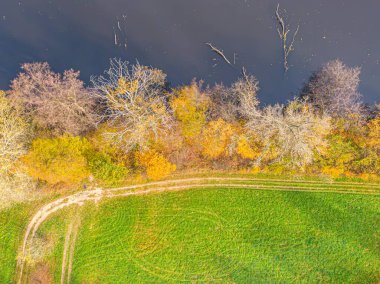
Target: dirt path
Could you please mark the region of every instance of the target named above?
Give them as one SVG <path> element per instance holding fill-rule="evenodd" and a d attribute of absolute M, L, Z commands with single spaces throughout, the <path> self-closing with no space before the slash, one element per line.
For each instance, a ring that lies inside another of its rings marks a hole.
<path fill-rule="evenodd" d="M 67 284 L 70 284 L 71 276 L 72 269 L 74 256 L 76 240 L 77 240 L 77 235 L 80 227 L 81 219 L 80 221 L 80 216 L 78 215 L 73 222 L 73 228 L 71 233 L 70 240 L 68 248 L 68 256 L 67 275 Z M 62 284 L 64 283 L 64 279 L 62 282 Z"/>
<path fill-rule="evenodd" d="M 182 191 L 197 188 L 215 188 L 219 187 L 242 188 L 248 188 L 260 190 L 289 191 L 316 192 L 345 193 L 367 194 L 380 195 L 380 192 L 374 188 L 374 190 L 361 190 L 359 191 L 354 188 L 356 184 L 352 184 L 353 188 L 344 188 L 341 190 L 329 190 L 328 188 L 318 187 L 311 188 L 307 186 L 291 186 L 233 183 L 232 182 L 248 182 L 273 181 L 269 180 L 265 180 L 245 178 L 192 178 L 172 180 L 122 187 L 123 188 L 103 189 L 99 188 L 76 193 L 70 196 L 60 198 L 43 206 L 33 217 L 27 227 L 25 233 L 20 251 L 20 257 L 17 263 L 17 283 L 24 283 L 24 275 L 25 262 L 23 257 L 29 244 L 34 237 L 41 224 L 50 216 L 54 213 L 69 206 L 76 205 L 80 206 L 89 201 L 97 202 L 105 198 L 125 197 L 130 196 L 145 195 L 155 193 L 177 191 Z M 286 181 L 295 185 L 297 183 L 302 184 L 304 181 Z M 69 235 L 68 246 L 68 251 L 72 250 L 70 241 L 71 237 Z M 72 259 L 69 265 L 68 272 L 72 270 Z M 73 255 L 69 253 L 69 262 Z M 228 180 L 231 183 L 220 183 Z M 64 257 L 67 262 L 67 251 Z M 275 181 L 272 182 L 282 182 L 281 180 Z M 70 280 L 70 274 L 67 279 Z"/>
<path fill-rule="evenodd" d="M 71 277 L 72 265 L 74 257 L 75 243 L 76 243 L 77 235 L 80 225 L 80 217 L 78 214 L 70 224 L 69 224 L 65 238 L 64 248 L 62 260 L 61 277 L 61 284 L 64 284 L 65 282 L 69 284 L 70 282 Z M 67 281 L 64 280 L 67 279 Z"/>
<path fill-rule="evenodd" d="M 73 226 L 73 222 L 71 222 L 66 233 L 64 245 L 64 248 L 62 260 L 61 277 L 61 284 L 65 283 L 64 282 L 66 270 L 67 260 L 67 254 L 69 250 L 71 234 L 72 234 Z"/>

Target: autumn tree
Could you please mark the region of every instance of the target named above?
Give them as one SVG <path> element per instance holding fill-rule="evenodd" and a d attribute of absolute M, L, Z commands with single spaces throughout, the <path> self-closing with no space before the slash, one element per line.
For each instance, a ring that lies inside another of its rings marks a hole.
<path fill-rule="evenodd" d="M 95 109 L 96 105 L 94 98 L 90 96 L 79 77 L 79 72 L 72 70 L 68 70 L 61 74 L 53 72 L 47 63 L 29 63 L 22 65 L 22 72 L 13 81 L 11 85 L 10 98 L 22 111 L 25 117 L 34 123 L 38 129 L 48 130 L 53 134 L 58 136 L 64 134 L 77 135 L 82 134 L 93 128 L 96 122 L 97 116 Z"/>
<path fill-rule="evenodd" d="M 261 141 L 258 137 L 257 135 L 252 135 L 252 133 L 248 134 L 250 135 L 242 134 L 240 135 L 236 146 L 236 152 L 241 158 L 249 160 L 257 160 L 261 155 L 262 149 L 262 145 Z"/>
<path fill-rule="evenodd" d="M 5 174 L 9 173 L 14 164 L 21 155 L 26 151 L 28 138 L 28 127 L 25 121 L 21 118 L 20 114 L 16 109 L 12 107 L 9 101 L 5 96 L 4 92 L 0 91 L 0 173 Z"/>
<path fill-rule="evenodd" d="M 12 107 L 4 92 L 0 91 L 0 208 L 14 201 L 20 201 L 24 199 L 27 191 L 33 188 L 31 181 L 16 164 L 19 158 L 26 152 L 29 139 L 29 128 L 26 122 L 21 117 L 18 111 Z"/>
<path fill-rule="evenodd" d="M 238 119 L 240 114 L 239 111 L 239 99 L 230 87 L 227 87 L 222 84 L 217 84 L 211 88 L 209 87 L 206 91 L 210 98 L 210 103 L 207 114 L 210 120 L 216 120 L 221 119 L 227 122 L 234 122 Z"/>
<path fill-rule="evenodd" d="M 147 177 L 153 180 L 159 180 L 164 178 L 168 176 L 176 170 L 176 165 L 171 163 L 160 153 L 154 150 L 149 150 L 142 152 L 136 152 L 136 160 L 139 167 L 143 170 Z"/>
<path fill-rule="evenodd" d="M 22 159 L 27 168 L 29 175 L 38 180 L 46 182 L 51 185 L 59 184 L 72 185 L 78 184 L 84 179 L 90 175 L 90 171 L 87 163 L 86 154 L 91 148 L 90 144 L 85 138 L 68 136 L 63 136 L 52 139 L 44 138 L 34 139 L 30 150 Z"/>
<path fill-rule="evenodd" d="M 104 75 L 91 78 L 92 84 L 92 93 L 94 97 L 100 100 L 103 110 L 101 121 L 107 122 L 113 127 L 114 131 L 107 133 L 108 137 L 116 143 L 121 144 L 127 151 L 137 146 L 144 149 L 148 148 L 150 140 L 156 138 L 159 133 L 168 129 L 170 122 L 170 116 L 168 112 L 167 99 L 165 92 L 166 84 L 166 75 L 160 70 L 138 64 L 132 65 L 125 61 L 118 59 L 112 59 L 110 62 L 110 68 L 106 70 Z"/>
<path fill-rule="evenodd" d="M 231 92 L 232 96 L 236 98 L 239 110 L 238 111 L 241 116 L 246 118 L 252 116 L 252 114 L 258 110 L 259 101 L 257 97 L 259 90 L 259 82 L 255 76 L 246 73 L 244 68 L 243 73 L 241 78 L 239 78 L 236 82 L 232 84 L 231 88 Z"/>
<path fill-rule="evenodd" d="M 212 159 L 216 159 L 220 157 L 227 157 L 232 156 L 235 152 L 237 145 L 238 138 L 238 134 L 234 125 L 228 123 L 221 119 L 217 119 L 219 120 L 210 121 L 204 129 L 201 136 L 200 142 L 202 146 L 202 153 L 205 158 Z"/>
<path fill-rule="evenodd" d="M 305 86 L 303 90 L 302 96 L 308 100 L 315 108 L 328 115 L 334 117 L 346 117 L 355 114 L 360 114 L 362 111 L 361 95 L 359 91 L 360 75 L 361 71 L 359 67 L 352 68 L 347 66 L 340 60 L 335 60 L 327 63 L 318 71 L 313 74 Z"/>
<path fill-rule="evenodd" d="M 261 156 L 257 160 L 257 164 L 260 165 L 262 158 L 270 151 L 273 146 L 277 147 L 277 152 L 275 161 L 281 161 L 287 159 L 292 166 L 303 167 L 313 162 L 314 158 L 314 153 L 322 150 L 326 145 L 325 137 L 330 132 L 330 118 L 327 116 L 315 114 L 309 104 L 303 101 L 294 100 L 286 106 L 277 104 L 272 106 L 268 106 L 263 109 L 251 108 L 247 107 L 246 115 L 248 116 L 247 129 L 252 133 L 258 136 L 262 142 L 263 148 Z"/>
<path fill-rule="evenodd" d="M 364 139 L 364 148 L 362 152 L 364 157 L 356 163 L 361 167 L 360 170 L 362 175 L 368 175 L 372 174 L 380 176 L 380 104 L 377 107 L 377 112 L 373 118 L 367 123 L 367 134 Z"/>
<path fill-rule="evenodd" d="M 207 111 L 210 103 L 210 99 L 205 92 L 202 92 L 201 88 L 197 83 L 193 82 L 190 86 L 187 86 L 180 88 L 174 92 L 174 95 L 170 103 L 174 113 L 175 118 L 179 121 L 182 132 L 182 135 L 186 138 L 190 139 L 194 138 L 200 134 L 203 128 L 207 122 Z"/>
<path fill-rule="evenodd" d="M 368 122 L 369 133 L 368 134 L 368 144 L 373 148 L 379 152 L 379 156 L 380 154 L 380 104 L 378 105 L 377 106 L 377 113 L 375 117 Z"/>

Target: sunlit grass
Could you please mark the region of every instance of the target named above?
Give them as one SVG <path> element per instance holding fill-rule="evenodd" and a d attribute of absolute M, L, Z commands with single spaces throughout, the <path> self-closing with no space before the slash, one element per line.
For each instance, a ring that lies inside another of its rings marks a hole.
<path fill-rule="evenodd" d="M 210 282 L 215 281 L 237 283 L 302 281 L 307 282 L 346 282 L 367 283 L 376 282 L 376 274 L 379 269 L 378 235 L 379 211 L 379 198 L 374 196 L 342 195 L 332 193 L 270 192 L 221 188 L 216 190 L 194 190 L 186 192 L 169 193 L 105 202 L 97 208 L 88 205 L 75 252 L 74 269 L 72 279 L 76 283 L 86 280 L 102 283 L 122 283 L 198 281 Z"/>
<path fill-rule="evenodd" d="M 19 205 L 0 211 L 0 283 L 12 283 L 13 278 L 15 273 L 17 252 L 23 236 L 24 229 L 27 223 L 29 218 L 28 213 L 30 209 L 30 205 Z"/>
<path fill-rule="evenodd" d="M 181 192 L 164 193 L 106 200 L 96 205 L 90 202 L 82 207 L 74 206 L 55 213 L 40 227 L 38 234 L 53 239 L 54 247 L 44 260 L 54 277 L 56 283 L 60 283 L 62 259 L 66 230 L 76 216 L 80 216 L 81 224 L 75 250 L 71 283 L 78 283 L 177 283 L 181 281 L 190 282 L 255 283 L 260 282 L 337 282 L 372 283 L 377 281 L 380 268 L 379 238 L 380 208 L 380 196 L 365 193 L 379 193 L 379 184 L 336 182 L 331 183 L 310 179 L 285 181 L 279 177 L 274 178 L 239 176 L 253 180 L 203 180 L 204 187 Z M 41 200 L 34 204 L 17 205 L 10 209 L 0 212 L 0 283 L 12 283 L 15 278 L 16 258 L 27 223 L 40 206 L 49 201 Z M 196 180 L 179 183 L 188 185 L 200 183 Z M 232 184 L 243 188 L 223 186 L 222 184 Z M 316 192 L 295 192 L 291 190 L 303 190 Z M 205 188 L 209 184 L 218 184 L 212 188 Z M 172 183 L 162 186 L 167 187 L 177 184 Z"/>

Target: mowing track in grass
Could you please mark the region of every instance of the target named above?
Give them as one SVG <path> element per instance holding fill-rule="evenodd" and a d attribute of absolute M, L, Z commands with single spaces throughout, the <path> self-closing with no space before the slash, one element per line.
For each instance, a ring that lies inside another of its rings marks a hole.
<path fill-rule="evenodd" d="M 27 280 L 24 274 L 24 268 L 25 264 L 22 256 L 25 255 L 26 249 L 30 242 L 34 237 L 41 224 L 53 213 L 72 205 L 82 205 L 88 201 L 93 201 L 97 202 L 106 198 L 122 197 L 144 195 L 155 193 L 175 191 L 182 191 L 197 188 L 215 188 L 219 187 L 240 188 L 261 190 L 282 191 L 317 192 L 324 192 L 352 194 L 361 194 L 380 195 L 380 186 L 373 184 L 351 183 L 337 183 L 325 184 L 321 182 L 301 181 L 270 180 L 243 178 L 211 178 L 193 178 L 164 181 L 110 189 L 97 189 L 79 192 L 70 196 L 64 197 L 50 203 L 42 207 L 33 217 L 27 227 L 24 236 L 21 249 L 21 256 L 18 261 L 17 266 L 17 282 L 21 284 Z"/>

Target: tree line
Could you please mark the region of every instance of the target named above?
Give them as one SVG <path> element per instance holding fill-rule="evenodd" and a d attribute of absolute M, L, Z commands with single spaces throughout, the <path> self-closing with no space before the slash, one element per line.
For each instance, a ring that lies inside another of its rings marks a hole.
<path fill-rule="evenodd" d="M 22 70 L 12 82 L 9 89 L 0 93 L 0 203 L 4 204 L 25 199 L 28 194 L 42 188 L 72 187 L 82 184 L 96 183 L 110 186 L 120 184 L 132 178 L 143 177 L 154 180 L 165 178 L 175 171 L 184 172 L 198 170 L 242 171 L 255 173 L 321 175 L 339 178 L 377 179 L 380 175 L 380 105 L 364 105 L 359 91 L 360 68 L 352 68 L 337 60 L 329 62 L 312 74 L 298 95 L 286 104 L 277 104 L 261 107 L 258 97 L 260 83 L 254 76 L 244 71 L 239 79 L 229 86 L 219 84 L 210 87 L 194 81 L 189 85 L 171 88 L 163 71 L 151 67 L 134 64 L 118 59 L 111 59 L 109 68 L 100 76 L 93 76 L 87 88 L 79 78 L 79 72 L 70 69 L 61 74 L 53 72 L 47 63 L 30 63 L 22 65 Z"/>

